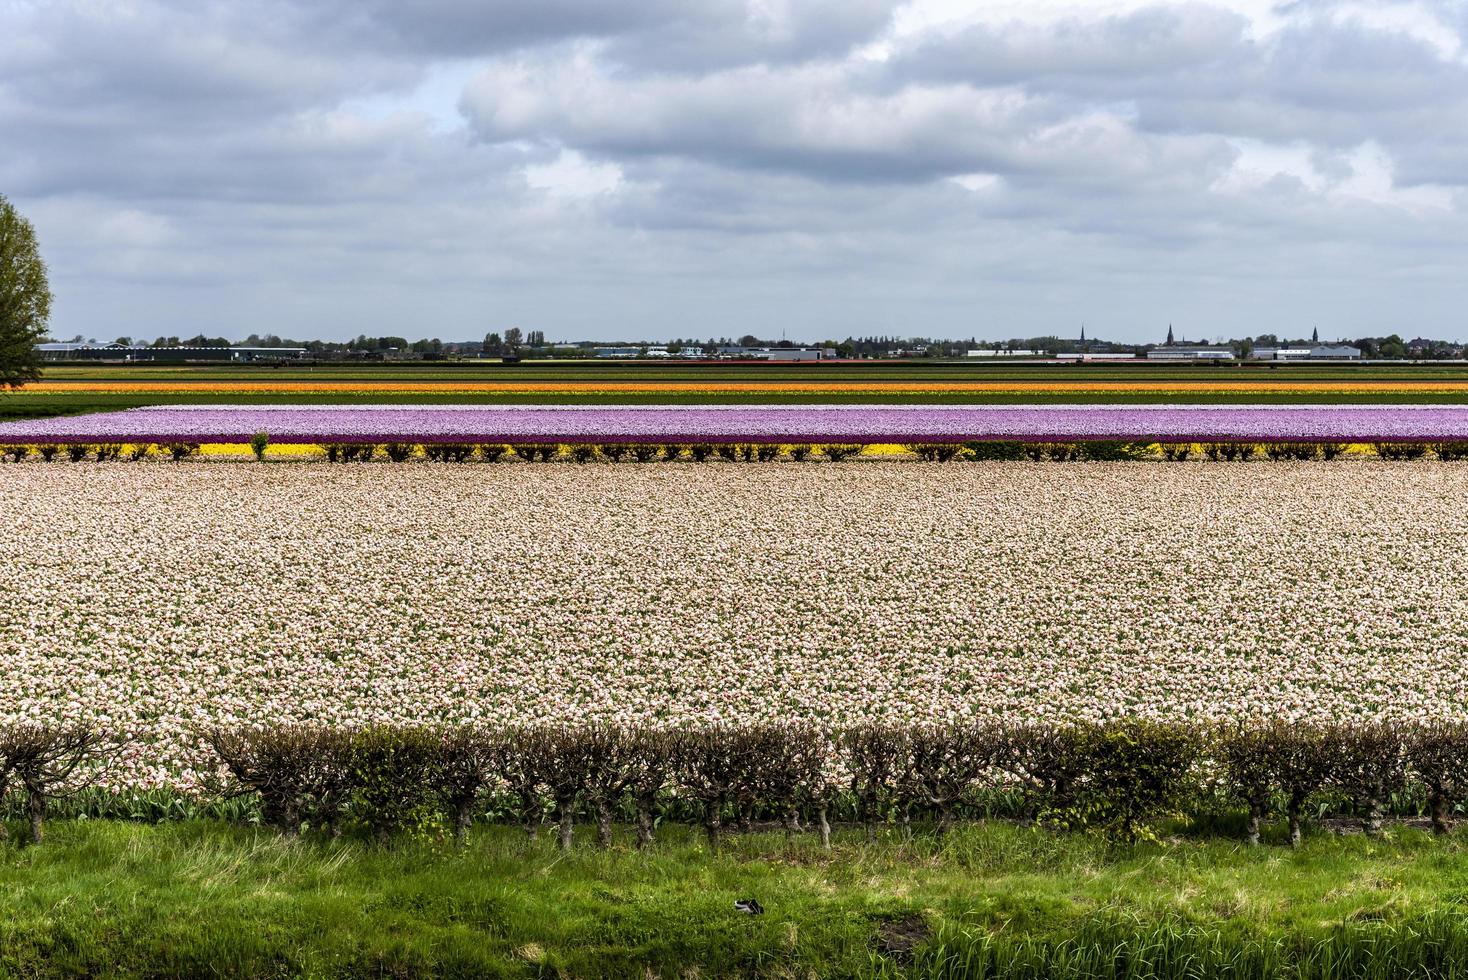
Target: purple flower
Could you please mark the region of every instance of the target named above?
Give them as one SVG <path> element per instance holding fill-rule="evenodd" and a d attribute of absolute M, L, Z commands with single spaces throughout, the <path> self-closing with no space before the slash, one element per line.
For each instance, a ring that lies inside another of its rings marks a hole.
<path fill-rule="evenodd" d="M 1468 406 L 867 406 L 486 406 L 170 406 L 0 424 L 0 442 L 247 442 L 254 433 L 265 430 L 273 443 L 361 442 L 581 442 L 640 441 L 897 442 L 985 440 L 1309 440 L 1346 442 L 1468 440 Z"/>

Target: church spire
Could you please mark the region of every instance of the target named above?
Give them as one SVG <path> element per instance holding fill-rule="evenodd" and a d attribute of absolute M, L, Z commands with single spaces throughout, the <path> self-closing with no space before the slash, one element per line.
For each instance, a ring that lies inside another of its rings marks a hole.
<path fill-rule="evenodd" d="M 1166 345 L 1170 346 L 1174 344 L 1174 336 L 1172 324 L 1169 324 L 1166 340 Z"/>
<path fill-rule="evenodd" d="M 1316 343 L 1320 342 L 1319 341 L 1318 327 L 1314 327 L 1312 334 L 1312 342 Z"/>

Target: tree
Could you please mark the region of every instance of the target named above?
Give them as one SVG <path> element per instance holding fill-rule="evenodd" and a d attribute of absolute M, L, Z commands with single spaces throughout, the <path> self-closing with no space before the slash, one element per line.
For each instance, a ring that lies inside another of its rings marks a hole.
<path fill-rule="evenodd" d="M 39 378 L 40 366 L 35 347 L 46 334 L 52 298 L 45 264 L 40 255 L 33 227 L 4 197 L 0 195 L 0 386 L 14 387 Z"/>
<path fill-rule="evenodd" d="M 502 339 L 499 333 L 495 332 L 491 332 L 486 334 L 483 345 L 483 350 L 486 355 L 496 355 L 502 353 Z"/>
<path fill-rule="evenodd" d="M 511 327 L 505 331 L 504 340 L 507 347 L 513 351 L 517 347 L 521 344 L 523 336 L 521 329 L 517 327 Z"/>

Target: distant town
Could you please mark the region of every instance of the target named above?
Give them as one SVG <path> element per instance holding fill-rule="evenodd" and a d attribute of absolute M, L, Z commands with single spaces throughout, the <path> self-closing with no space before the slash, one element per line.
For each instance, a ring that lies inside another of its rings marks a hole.
<path fill-rule="evenodd" d="M 884 336 L 853 337 L 810 344 L 766 340 L 750 334 L 740 337 L 680 338 L 669 341 L 548 341 L 542 330 L 489 332 L 480 342 L 359 336 L 349 341 L 297 340 L 253 333 L 240 342 L 201 334 L 193 337 L 161 336 L 150 341 L 124 336 L 108 341 L 77 336 L 65 341 L 48 340 L 36 346 L 43 361 L 134 362 L 437 361 L 580 359 L 671 360 L 763 360 L 775 362 L 868 359 L 1011 359 L 1023 360 L 1221 362 L 1268 361 L 1435 361 L 1468 359 L 1468 344 L 1418 337 L 1407 341 L 1397 335 L 1323 340 L 1316 329 L 1308 337 L 1286 338 L 1271 334 L 1214 342 L 1188 341 L 1170 326 L 1157 343 L 1128 344 L 1087 337 L 1084 329 L 1074 338 L 1047 336 L 993 341 Z"/>

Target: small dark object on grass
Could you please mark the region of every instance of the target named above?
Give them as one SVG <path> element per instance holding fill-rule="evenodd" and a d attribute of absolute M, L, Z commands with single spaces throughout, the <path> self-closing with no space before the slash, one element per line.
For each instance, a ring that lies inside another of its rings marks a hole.
<path fill-rule="evenodd" d="M 883 920 L 877 928 L 876 943 L 879 952 L 900 962 L 911 962 L 916 946 L 928 938 L 930 930 L 924 919 L 918 915 L 912 915 L 903 918 Z"/>
<path fill-rule="evenodd" d="M 765 912 L 763 906 L 755 899 L 746 899 L 736 900 L 734 904 L 735 909 L 750 915 L 761 915 Z"/>

